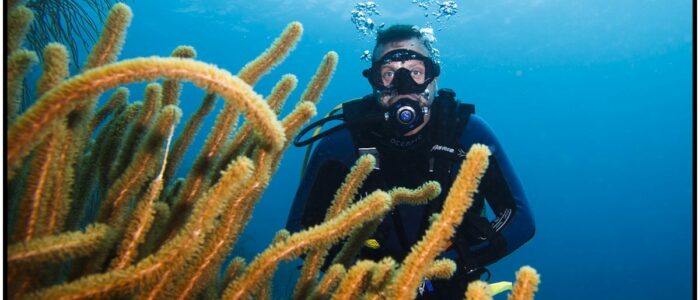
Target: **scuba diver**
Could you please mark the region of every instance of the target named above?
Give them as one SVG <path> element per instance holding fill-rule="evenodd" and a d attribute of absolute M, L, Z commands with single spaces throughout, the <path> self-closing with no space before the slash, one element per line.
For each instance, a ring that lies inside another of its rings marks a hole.
<path fill-rule="evenodd" d="M 533 217 L 523 189 L 504 151 L 492 130 L 482 118 L 475 114 L 473 105 L 461 103 L 455 99 L 456 95 L 451 89 L 436 90 L 441 68 L 432 55 L 430 39 L 413 25 L 394 25 L 378 33 L 372 56 L 372 66 L 363 72 L 373 89 L 372 94 L 342 104 L 342 115 L 332 115 L 305 128 L 295 139 L 295 145 L 303 146 L 320 139 L 305 170 L 288 217 L 286 228 L 291 232 L 297 232 L 322 222 L 335 193 L 359 156 L 369 153 L 376 158 L 377 164 L 360 190 L 360 196 L 380 188 L 387 191 L 395 187 L 417 188 L 430 179 L 439 182 L 443 188 L 441 194 L 427 204 L 418 206 L 400 205 L 384 217 L 370 244 L 362 249 L 358 259 L 378 260 L 389 255 L 400 263 L 421 238 L 428 227 L 430 215 L 439 212 L 468 149 L 475 143 L 487 145 L 491 151 L 488 168 L 482 178 L 472 206 L 466 213 L 449 246 L 439 257 L 449 258 L 457 263 L 457 271 L 450 279 L 425 281 L 418 294 L 418 299 L 463 299 L 467 284 L 490 274 L 486 267 L 511 253 L 533 237 L 535 229 Z M 306 132 L 331 120 L 342 120 L 342 124 L 305 141 L 299 141 Z M 330 250 L 325 267 L 341 247 L 337 245 Z M 486 208 L 491 210 L 490 218 L 485 214 Z"/>

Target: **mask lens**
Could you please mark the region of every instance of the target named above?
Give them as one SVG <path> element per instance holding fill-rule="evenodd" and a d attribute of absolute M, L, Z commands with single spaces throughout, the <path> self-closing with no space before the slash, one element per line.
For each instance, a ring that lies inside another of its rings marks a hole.
<path fill-rule="evenodd" d="M 434 78 L 439 75 L 439 66 L 430 59 L 417 52 L 406 49 L 398 49 L 389 52 L 373 64 L 372 68 L 365 70 L 363 73 L 369 80 L 372 86 L 379 90 L 383 90 L 389 88 L 397 88 L 392 84 L 396 83 L 397 76 L 402 69 L 406 69 L 408 76 L 398 81 L 407 81 L 406 79 L 412 80 L 414 85 L 420 85 L 429 83 Z"/>
<path fill-rule="evenodd" d="M 415 60 L 411 60 L 400 62 L 392 62 L 382 65 L 379 71 L 382 82 L 380 83 L 385 87 L 389 87 L 400 72 L 398 70 L 405 69 L 409 76 L 406 76 L 417 84 L 421 84 L 425 82 L 425 72 L 426 68 L 423 60 Z"/>

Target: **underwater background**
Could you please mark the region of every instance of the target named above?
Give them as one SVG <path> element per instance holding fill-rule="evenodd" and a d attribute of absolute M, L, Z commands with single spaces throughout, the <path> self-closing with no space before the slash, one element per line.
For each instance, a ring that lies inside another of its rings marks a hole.
<path fill-rule="evenodd" d="M 378 15 L 371 16 L 375 25 L 403 23 L 434 27 L 442 68 L 440 87 L 453 88 L 461 101 L 475 104 L 477 111 L 496 132 L 522 182 L 534 214 L 537 227 L 535 237 L 511 255 L 489 267 L 493 281 L 514 280 L 514 272 L 522 265 L 532 265 L 542 276 L 537 299 L 690 299 L 693 292 L 693 193 L 692 1 L 619 0 L 615 1 L 492 0 L 456 1 L 458 9 L 453 16 L 435 17 L 438 5 L 427 0 L 427 10 L 409 0 L 374 1 Z M 340 58 L 337 70 L 318 107 L 321 116 L 340 103 L 370 93 L 370 87 L 360 72 L 369 65 L 360 59 L 364 50 L 371 50 L 374 41 L 357 30 L 350 17 L 357 1 L 236 0 L 126 1 L 134 15 L 120 59 L 154 55 L 168 56 L 177 45 L 194 45 L 198 59 L 235 72 L 269 46 L 290 21 L 301 21 L 305 34 L 293 53 L 278 67 L 257 84 L 255 90 L 265 96 L 283 74 L 294 73 L 300 81 L 282 115 L 290 111 L 327 51 L 336 51 Z M 290 148 L 232 255 L 239 255 L 249 260 L 268 246 L 276 231 L 283 228 L 299 181 L 304 148 Z M 284 299 L 292 290 L 299 260 L 282 265 L 275 276 L 275 298 Z M 204 92 L 187 83 L 180 100 L 186 118 L 197 109 Z M 199 147 L 194 146 L 179 168 L 180 177 L 187 173 Z M 211 114 L 194 143 L 201 146 L 216 114 Z M 141 89 L 131 89 L 137 98 Z"/>

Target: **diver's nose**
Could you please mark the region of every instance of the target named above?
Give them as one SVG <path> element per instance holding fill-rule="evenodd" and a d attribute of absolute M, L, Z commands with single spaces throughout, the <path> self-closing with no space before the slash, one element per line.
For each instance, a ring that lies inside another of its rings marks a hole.
<path fill-rule="evenodd" d="M 401 99 L 408 99 L 412 101 L 419 102 L 421 102 L 420 101 L 415 94 L 395 94 L 397 95 L 393 96 L 390 102 L 392 104 L 396 102 Z"/>

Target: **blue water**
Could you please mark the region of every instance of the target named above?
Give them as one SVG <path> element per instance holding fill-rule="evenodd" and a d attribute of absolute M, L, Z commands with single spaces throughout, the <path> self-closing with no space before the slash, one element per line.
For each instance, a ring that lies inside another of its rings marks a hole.
<path fill-rule="evenodd" d="M 537 231 L 535 237 L 516 252 L 490 267 L 494 281 L 512 280 L 516 269 L 528 263 L 540 272 L 542 281 L 537 299 L 688 299 L 692 296 L 693 259 L 692 202 L 692 2 L 686 1 L 619 0 L 615 1 L 479 0 L 458 2 L 459 12 L 436 26 L 437 43 L 443 67 L 440 86 L 454 89 L 462 101 L 476 104 L 477 111 L 496 131 L 524 186 L 536 219 Z M 284 73 L 297 74 L 299 86 L 285 107 L 283 114 L 291 110 L 326 51 L 337 51 L 340 59 L 337 71 L 320 104 L 319 111 L 324 114 L 340 102 L 369 93 L 370 87 L 360 73 L 368 64 L 359 59 L 363 51 L 372 47 L 372 41 L 357 34 L 349 18 L 355 2 L 338 0 L 174 1 L 127 1 L 135 14 L 121 58 L 156 55 L 167 56 L 177 45 L 194 45 L 200 59 L 235 73 L 267 47 L 288 23 L 298 19 L 304 26 L 304 37 L 289 58 L 254 87 L 265 96 Z M 249 259 L 266 247 L 276 231 L 283 228 L 299 177 L 303 149 L 290 148 L 235 251 Z M 377 1 L 381 15 L 372 17 L 376 23 L 412 23 L 423 27 L 431 18 L 409 0 Z M 204 93 L 188 84 L 180 100 L 186 116 L 198 106 Z M 276 284 L 284 286 L 298 261 L 283 266 Z M 184 175 L 196 152 L 191 151 L 179 172 Z M 133 89 L 132 100 L 141 98 L 141 89 Z M 200 146 L 205 136 L 201 132 L 196 143 Z M 214 112 L 205 127 L 213 124 Z"/>

